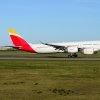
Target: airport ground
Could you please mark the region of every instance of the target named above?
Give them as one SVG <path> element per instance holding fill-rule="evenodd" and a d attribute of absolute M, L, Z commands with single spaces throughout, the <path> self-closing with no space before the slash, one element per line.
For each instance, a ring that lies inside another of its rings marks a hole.
<path fill-rule="evenodd" d="M 23 58 L 65 58 L 69 55 L 66 53 L 62 53 L 48 54 L 36 54 L 22 51 L 12 50 L 0 50 L 0 57 L 14 57 L 18 58 L 16 57 Z M 98 54 L 88 55 L 80 54 L 79 52 L 78 56 L 80 58 L 100 58 L 100 52 L 96 53 Z"/>
<path fill-rule="evenodd" d="M 39 59 L 41 60 L 25 59 L 0 59 L 0 100 L 100 100 L 100 61 L 98 60 L 81 60 L 83 61 L 79 60 L 75 61 L 76 60 L 59 60 L 61 61 L 55 60 L 45 60 Z M 66 55 L 64 54 L 55 54 L 49 55 L 51 54 L 43 55 L 45 54 L 40 55 L 17 51 L 1 51 L 0 54 L 1 57 L 26 57 L 31 58 L 35 56 L 36 57 L 42 57 L 40 56 L 47 57 L 66 57 Z M 100 55 L 94 54 L 96 55 L 88 56 L 89 57 L 100 57 Z M 84 55 L 80 55 L 80 57 L 84 57 Z"/>

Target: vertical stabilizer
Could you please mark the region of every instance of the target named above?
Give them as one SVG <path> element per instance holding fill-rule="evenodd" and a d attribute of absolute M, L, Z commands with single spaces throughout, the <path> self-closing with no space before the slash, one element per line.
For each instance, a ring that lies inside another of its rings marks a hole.
<path fill-rule="evenodd" d="M 27 41 L 22 38 L 15 30 L 11 29 L 9 30 L 8 30 L 10 37 L 15 47 L 19 47 L 20 50 L 24 50 L 30 52 L 36 53 L 36 52 Z"/>

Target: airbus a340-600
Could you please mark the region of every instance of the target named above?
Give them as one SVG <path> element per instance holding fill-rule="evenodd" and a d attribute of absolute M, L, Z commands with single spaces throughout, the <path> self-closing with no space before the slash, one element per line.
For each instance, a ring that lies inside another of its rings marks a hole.
<path fill-rule="evenodd" d="M 13 47 L 18 49 L 21 50 L 30 52 L 35 53 L 68 53 L 68 57 L 78 57 L 77 53 L 79 52 L 85 54 L 92 54 L 97 53 L 100 49 L 100 41 L 93 41 L 77 42 L 73 42 L 57 43 L 45 43 L 41 42 L 40 44 L 33 44 L 29 43 L 18 34 L 15 30 L 11 29 L 9 30 L 8 30 L 12 41 L 14 45 Z"/>

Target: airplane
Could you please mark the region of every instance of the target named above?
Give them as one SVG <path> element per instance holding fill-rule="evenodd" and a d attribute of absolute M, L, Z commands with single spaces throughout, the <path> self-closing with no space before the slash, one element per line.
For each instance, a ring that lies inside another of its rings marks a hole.
<path fill-rule="evenodd" d="M 41 44 L 32 44 L 28 42 L 18 34 L 15 30 L 11 29 L 8 30 L 8 31 L 11 39 L 13 43 L 14 46 L 12 47 L 14 48 L 25 51 L 35 53 L 68 53 L 68 57 L 72 58 L 73 57 L 78 57 L 77 53 L 79 52 L 83 54 L 90 54 L 88 55 L 96 53 L 100 50 L 100 41 L 89 41 L 75 42 L 71 42 L 55 43 L 47 43 L 41 42 Z"/>

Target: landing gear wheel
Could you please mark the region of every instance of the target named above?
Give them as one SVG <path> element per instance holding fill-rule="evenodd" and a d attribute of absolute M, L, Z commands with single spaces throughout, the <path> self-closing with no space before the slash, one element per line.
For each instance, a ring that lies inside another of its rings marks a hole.
<path fill-rule="evenodd" d="M 74 56 L 75 58 L 79 56 L 75 54 Z"/>
<path fill-rule="evenodd" d="M 79 56 L 76 54 L 72 54 L 74 55 L 69 54 L 68 57 L 69 58 L 77 58 Z"/>

